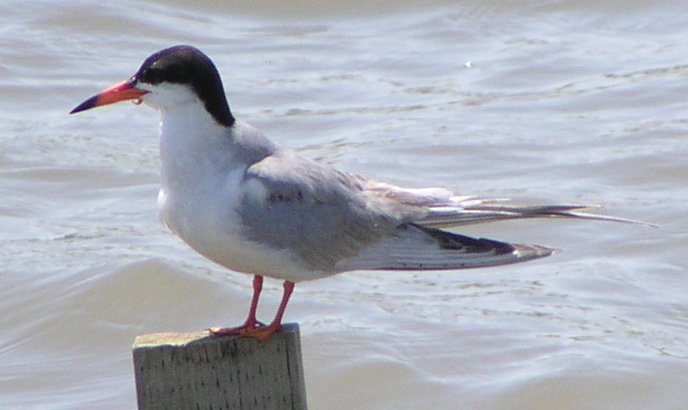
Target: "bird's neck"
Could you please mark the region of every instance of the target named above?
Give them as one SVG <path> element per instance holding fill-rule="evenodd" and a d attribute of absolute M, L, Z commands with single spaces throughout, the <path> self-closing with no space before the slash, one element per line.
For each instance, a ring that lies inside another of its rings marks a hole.
<path fill-rule="evenodd" d="M 181 143 L 195 144 L 212 142 L 212 137 L 221 134 L 225 134 L 230 127 L 219 124 L 205 109 L 199 102 L 195 101 L 184 104 L 179 104 L 169 107 L 163 107 L 161 110 L 161 136 L 167 138 L 178 138 L 182 139 Z"/>
<path fill-rule="evenodd" d="M 235 145 L 233 129 L 219 124 L 205 109 L 203 105 L 190 103 L 163 108 L 161 112 L 160 141 L 161 173 L 162 187 L 177 188 L 191 187 L 200 180 L 205 180 L 221 174 L 218 170 L 228 170 L 242 165 L 233 163 Z"/>

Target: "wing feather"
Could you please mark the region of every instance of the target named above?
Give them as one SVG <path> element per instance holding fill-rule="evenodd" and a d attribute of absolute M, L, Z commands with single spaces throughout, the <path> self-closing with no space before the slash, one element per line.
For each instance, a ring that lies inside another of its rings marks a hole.
<path fill-rule="evenodd" d="M 550 248 L 533 245 L 514 244 L 482 238 L 474 238 L 412 224 L 405 224 L 398 227 L 397 231 L 365 250 L 355 257 L 343 261 L 337 266 L 343 270 L 367 269 L 372 270 L 432 270 L 476 268 L 501 265 L 521 262 L 551 255 L 555 250 Z"/>
<path fill-rule="evenodd" d="M 285 151 L 280 151 L 247 168 L 244 184 L 246 193 L 239 208 L 243 230 L 249 239 L 291 253 L 310 269 L 333 273 L 357 269 L 422 270 L 473 268 L 521 262 L 551 255 L 555 250 L 543 246 L 514 244 L 481 238 L 477 239 L 436 229 L 502 220 L 530 218 L 578 218 L 625 222 L 634 221 L 582 212 L 587 206 L 573 205 L 518 206 L 501 199 L 491 200 L 456 195 L 442 188 L 406 189 L 340 172 Z"/>

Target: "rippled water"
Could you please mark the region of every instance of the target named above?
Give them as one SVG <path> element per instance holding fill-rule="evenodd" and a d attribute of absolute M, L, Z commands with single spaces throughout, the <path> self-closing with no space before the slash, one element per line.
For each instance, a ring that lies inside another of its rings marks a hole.
<path fill-rule="evenodd" d="M 301 324 L 309 406 L 314 409 L 457 409 L 682 409 L 688 402 L 687 189 L 688 117 L 688 15 L 682 2 L 526 1 L 438 1 L 400 6 L 394 1 L 276 2 L 263 0 L 232 6 L 213 3 L 199 7 L 189 0 L 164 1 L 76 2 L 3 0 L 0 7 L 0 327 L 0 408 L 135 408 L 130 348 L 135 335 L 160 331 L 190 331 L 242 321 L 250 298 L 250 278 L 205 262 L 158 224 L 155 207 L 158 181 L 157 114 L 149 109 L 123 104 L 71 117 L 66 114 L 73 106 L 102 88 L 130 76 L 149 53 L 176 43 L 193 43 L 207 52 L 221 69 L 234 113 L 264 130 L 276 142 L 348 171 L 411 186 L 444 186 L 465 194 L 522 198 L 527 201 L 602 204 L 605 213 L 659 223 L 659 229 L 584 221 L 523 221 L 472 227 L 461 233 L 558 247 L 559 255 L 526 264 L 479 270 L 424 273 L 358 272 L 298 285 L 286 318 Z M 261 314 L 268 318 L 277 306 L 281 286 L 269 281 Z"/>

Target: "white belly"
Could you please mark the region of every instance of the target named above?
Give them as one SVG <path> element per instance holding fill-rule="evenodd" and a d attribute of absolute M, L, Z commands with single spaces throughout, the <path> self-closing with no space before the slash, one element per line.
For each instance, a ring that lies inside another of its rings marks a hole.
<path fill-rule="evenodd" d="M 247 240 L 242 234 L 241 221 L 235 210 L 240 203 L 241 191 L 240 179 L 243 175 L 243 170 L 238 170 L 228 174 L 227 179 L 220 184 L 197 184 L 187 192 L 162 187 L 159 193 L 158 202 L 160 218 L 173 232 L 196 251 L 207 258 L 234 271 L 261 275 L 295 282 L 329 276 L 324 272 L 315 272 L 305 267 L 290 251 L 273 248 L 268 245 Z"/>

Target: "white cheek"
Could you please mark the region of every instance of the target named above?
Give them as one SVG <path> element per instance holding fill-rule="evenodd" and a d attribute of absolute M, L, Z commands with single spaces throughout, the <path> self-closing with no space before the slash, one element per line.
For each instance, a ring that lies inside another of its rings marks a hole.
<path fill-rule="evenodd" d="M 143 84 L 139 84 L 139 88 L 149 92 L 140 98 L 140 101 L 156 109 L 164 110 L 172 107 L 184 105 L 190 103 L 197 103 L 198 99 L 192 89 L 186 85 L 167 83 L 163 83 L 158 85 Z"/>

